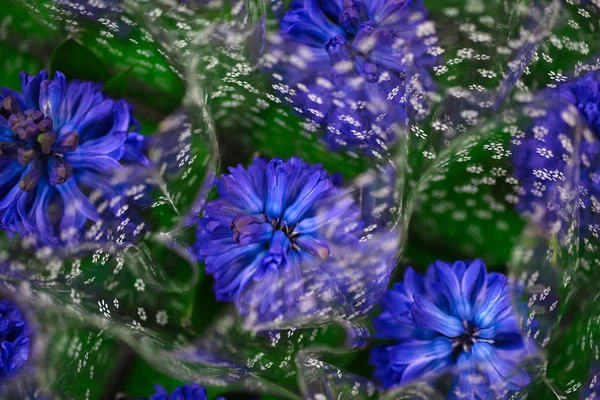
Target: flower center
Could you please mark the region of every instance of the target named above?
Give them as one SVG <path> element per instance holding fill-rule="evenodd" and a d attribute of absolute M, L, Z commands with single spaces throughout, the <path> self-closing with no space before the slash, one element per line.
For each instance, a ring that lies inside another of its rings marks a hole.
<path fill-rule="evenodd" d="M 280 219 L 268 221 L 268 218 L 265 214 L 265 218 L 273 227 L 274 233 L 278 231 L 282 231 L 290 241 L 290 245 L 293 249 L 298 250 L 299 248 L 295 240 L 300 234 L 294 232 L 295 225 L 291 226 L 284 221 Z"/>
<path fill-rule="evenodd" d="M 284 259 L 288 249 L 306 252 L 319 259 L 324 260 L 328 258 L 330 254 L 330 248 L 324 243 L 311 235 L 303 235 L 296 231 L 296 225 L 289 225 L 280 218 L 275 219 L 271 219 L 264 213 L 250 215 L 246 214 L 240 214 L 235 217 L 230 224 L 230 228 L 233 232 L 233 237 L 235 242 L 241 245 L 247 245 L 257 243 L 264 243 L 269 250 L 269 254 L 273 255 L 277 254 L 280 261 Z"/>
<path fill-rule="evenodd" d="M 475 337 L 479 329 L 472 327 L 467 327 L 462 335 L 452 340 L 453 346 L 460 351 L 461 349 L 466 352 L 469 353 L 471 350 L 475 341 L 476 341 Z"/>
<path fill-rule="evenodd" d="M 480 328 L 464 321 L 463 322 L 465 328 L 463 334 L 457 337 L 450 339 L 453 347 L 453 355 L 456 360 L 462 351 L 470 353 L 473 347 L 476 342 L 484 342 L 492 344 L 495 342 L 492 340 L 479 337 L 480 333 Z"/>
<path fill-rule="evenodd" d="M 237 243 L 244 244 L 252 243 L 258 241 L 265 241 L 280 230 L 290 241 L 291 245 L 295 250 L 298 247 L 295 241 L 300 235 L 294 232 L 295 226 L 290 226 L 280 219 L 269 219 L 264 213 L 251 215 L 241 214 L 236 216 L 230 224 L 230 228 L 234 234 L 234 239 Z"/>
<path fill-rule="evenodd" d="M 19 187 L 24 191 L 29 192 L 35 188 L 42 174 L 47 171 L 51 185 L 57 185 L 66 182 L 72 174 L 72 166 L 63 159 L 63 153 L 75 151 L 79 144 L 79 136 L 75 130 L 62 135 L 57 142 L 57 135 L 54 131 L 52 118 L 37 110 L 28 110 L 21 112 L 17 99 L 13 96 L 8 96 L 3 99 L 0 109 L 0 114 L 7 119 L 8 127 L 14 135 L 14 141 L 0 143 L 0 158 L 15 160 L 21 165 L 29 167 L 19 183 Z"/>

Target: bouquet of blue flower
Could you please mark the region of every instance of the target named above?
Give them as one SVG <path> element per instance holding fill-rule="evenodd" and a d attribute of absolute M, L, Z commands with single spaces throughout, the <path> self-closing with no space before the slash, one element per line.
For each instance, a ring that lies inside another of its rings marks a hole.
<path fill-rule="evenodd" d="M 600 399 L 600 57 L 600 1 L 588 0 L 3 0 L 0 13 L 0 398 L 53 400 L 364 399 Z"/>

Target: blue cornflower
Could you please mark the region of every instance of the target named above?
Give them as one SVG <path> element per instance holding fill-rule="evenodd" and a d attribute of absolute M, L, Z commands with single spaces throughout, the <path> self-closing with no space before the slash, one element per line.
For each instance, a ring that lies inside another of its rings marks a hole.
<path fill-rule="evenodd" d="M 144 138 L 136 132 L 139 124 L 132 114 L 131 106 L 123 100 L 112 100 L 101 92 L 101 84 L 77 81 L 66 82 L 65 76 L 58 71 L 51 81 L 46 71 L 41 71 L 37 76 L 21 73 L 22 93 L 5 88 L 0 91 L 0 228 L 23 237 L 32 236 L 42 243 L 54 243 L 71 240 L 87 226 L 100 221 L 102 217 L 117 214 L 122 202 L 117 201 L 123 194 L 123 185 L 113 186 L 110 181 L 113 174 L 123 169 L 123 163 L 133 163 L 148 167 L 149 161 L 142 152 Z M 103 210 L 93 204 L 90 197 L 95 193 L 111 200 Z"/>
<path fill-rule="evenodd" d="M 383 312 L 372 322 L 379 338 L 393 339 L 393 344 L 376 346 L 371 353 L 371 361 L 376 367 L 375 376 L 387 387 L 403 384 L 441 372 L 450 367 L 457 366 L 457 378 L 451 392 L 451 398 L 461 398 L 460 393 L 469 393 L 471 398 L 483 399 L 494 398 L 508 390 L 520 390 L 530 382 L 531 377 L 523 368 L 524 361 L 531 349 L 528 341 L 521 336 L 519 318 L 515 313 L 511 300 L 510 285 L 505 275 L 498 273 L 488 273 L 482 260 L 476 260 L 468 264 L 459 260 L 452 265 L 438 261 L 430 266 L 425 277 L 408 268 L 405 273 L 403 283 L 398 283 L 386 293 L 382 302 Z M 485 381 L 473 379 L 475 371 L 480 371 Z"/>
<path fill-rule="evenodd" d="M 427 19 L 427 12 L 421 0 L 293 0 L 290 8 L 280 21 L 281 36 L 265 60 L 266 67 L 274 72 L 273 77 L 280 82 L 273 86 L 302 115 L 326 129 L 325 141 L 333 148 L 344 147 L 368 149 L 393 141 L 404 125 L 409 107 L 417 116 L 426 112 L 424 95 L 435 87 L 427 69 L 435 64 L 435 58 L 427 50 L 437 42 L 433 23 Z"/>
<path fill-rule="evenodd" d="M 310 165 L 294 157 L 287 161 L 276 158 L 269 161 L 257 157 L 246 170 L 241 166 L 230 168 L 230 174 L 221 176 L 217 184 L 219 199 L 207 203 L 198 227 L 196 251 L 198 258 L 206 263 L 206 272 L 214 276 L 216 297 L 222 301 L 235 301 L 241 315 L 254 311 L 253 319 L 269 321 L 284 315 L 289 318 L 296 311 L 309 315 L 319 309 L 319 301 L 325 301 L 328 308 L 332 308 L 338 293 L 348 294 L 352 285 L 356 291 L 360 284 L 354 281 L 367 273 L 360 274 L 363 260 L 343 259 L 354 251 L 361 252 L 358 234 L 363 226 L 358 208 L 349 194 L 337 185 L 320 165 Z M 343 260 L 356 265 L 344 266 Z"/>
<path fill-rule="evenodd" d="M 172 394 L 168 393 L 165 388 L 160 385 L 155 385 L 155 394 L 148 399 L 151 400 L 208 400 L 206 389 L 202 386 L 197 384 L 187 384 L 180 387 L 175 388 Z M 215 400 L 225 400 L 221 397 Z"/>
<path fill-rule="evenodd" d="M 4 299 L 0 301 L 0 342 L 2 351 L 0 353 L 0 379 L 15 375 L 26 363 L 29 358 L 31 342 L 31 329 L 30 325 L 24 317 L 16 304 L 8 300 Z"/>
<path fill-rule="evenodd" d="M 600 238 L 600 72 L 590 72 L 555 89 L 543 91 L 541 97 L 549 102 L 544 115 L 536 119 L 532 127 L 526 132 L 525 137 L 513 146 L 513 156 L 514 174 L 519 181 L 520 188 L 518 210 L 528 214 L 539 224 L 556 235 L 564 236 L 574 221 L 573 210 L 578 207 L 578 233 L 583 236 L 593 235 Z M 580 140 L 568 132 L 575 132 L 571 122 L 565 116 L 570 106 L 576 107 L 582 120 L 587 124 L 588 132 L 583 134 Z"/>

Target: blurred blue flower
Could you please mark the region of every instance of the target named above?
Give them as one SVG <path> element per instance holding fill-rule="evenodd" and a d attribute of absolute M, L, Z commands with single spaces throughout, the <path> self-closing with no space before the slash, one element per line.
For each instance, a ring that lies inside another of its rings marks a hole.
<path fill-rule="evenodd" d="M 582 388 L 580 395 L 580 399 L 585 400 L 596 400 L 600 399 L 600 363 L 596 362 L 593 362 L 590 368 L 588 381 L 586 383 Z"/>
<path fill-rule="evenodd" d="M 271 51 L 265 59 L 265 66 L 274 72 L 273 76 L 278 82 L 273 86 L 297 112 L 326 129 L 325 141 L 333 148 L 344 146 L 366 150 L 384 145 L 397 137 L 399 128 L 405 127 L 407 113 L 411 111 L 413 117 L 423 115 L 427 109 L 425 96 L 435 87 L 428 70 L 436 62 L 433 49 L 437 42 L 433 23 L 427 19 L 427 12 L 421 0 L 293 0 L 290 8 L 280 21 L 281 39 L 275 42 Z"/>
<path fill-rule="evenodd" d="M 566 234 L 572 224 L 577 223 L 579 235 L 600 237 L 600 86 L 600 72 L 591 72 L 554 89 L 543 91 L 540 96 L 547 102 L 544 115 L 538 118 L 522 139 L 513 146 L 513 156 L 514 174 L 521 188 L 517 210 L 528 214 L 545 229 L 562 237 Z M 579 139 L 566 112 L 571 105 L 576 107 L 581 118 L 587 125 L 591 132 L 585 133 Z M 577 211 L 576 218 L 573 211 Z"/>
<path fill-rule="evenodd" d="M 108 199 L 118 199 L 124 189 L 110 183 L 111 176 L 122 169 L 125 162 L 148 167 L 149 161 L 142 152 L 144 138 L 135 131 L 139 125 L 132 113 L 131 106 L 123 100 L 112 100 L 101 92 L 101 84 L 77 81 L 67 83 L 64 74 L 56 72 L 54 80 L 50 80 L 45 70 L 34 76 L 21 72 L 22 93 L 4 87 L 0 91 L 0 228 L 24 237 L 33 236 L 43 243 L 57 243 L 75 237 L 87 226 L 100 220 L 103 213 L 118 213 L 120 202 L 112 200 L 103 212 L 93 204 L 89 197 L 95 192 Z"/>
<path fill-rule="evenodd" d="M 571 0 L 570 2 L 566 0 L 563 0 L 569 4 L 573 4 L 585 6 L 596 6 L 594 7 L 590 7 L 591 10 L 598 10 L 600 7 L 600 1 L 598 0 L 581 0 L 574 2 Z"/>
<path fill-rule="evenodd" d="M 204 387 L 200 385 L 196 384 L 187 384 L 180 387 L 175 388 L 172 394 L 168 393 L 165 388 L 160 385 L 155 385 L 155 394 L 148 399 L 151 400 L 208 400 L 207 393 Z M 225 400 L 221 397 L 215 400 Z"/>
<path fill-rule="evenodd" d="M 320 165 L 310 165 L 294 157 L 287 161 L 276 158 L 269 161 L 257 157 L 246 170 L 241 166 L 230 168 L 230 174 L 221 176 L 217 184 L 219 199 L 209 202 L 199 223 L 196 248 L 198 259 L 206 262 L 206 272 L 214 276 L 216 297 L 222 301 L 235 301 L 240 313 L 246 316 L 251 309 L 268 320 L 286 314 L 286 308 L 298 307 L 301 298 L 308 295 L 310 303 L 300 307 L 304 313 L 309 314 L 318 306 L 318 296 L 328 293 L 327 307 L 332 308 L 337 291 L 346 292 L 345 285 L 359 286 L 351 279 L 361 279 L 361 275 L 352 273 L 361 266 L 344 267 L 336 256 L 339 252 L 361 251 L 358 234 L 363 226 L 358 208 L 349 194 L 337 185 Z M 310 295 L 308 287 L 322 292 Z"/>
<path fill-rule="evenodd" d="M 0 353 L 0 378 L 11 376 L 18 372 L 25 364 L 29 358 L 31 339 L 30 340 L 31 331 L 30 326 L 24 318 L 16 304 L 8 300 L 0 300 L 0 341 L 2 350 Z"/>
<path fill-rule="evenodd" d="M 441 372 L 450 367 L 456 366 L 458 370 L 451 398 L 461 398 L 460 393 L 470 393 L 472 397 L 480 399 L 494 398 L 506 391 L 523 389 L 532 379 L 523 366 L 524 360 L 532 349 L 528 341 L 521 336 L 519 318 L 515 313 L 511 300 L 510 286 L 505 275 L 498 273 L 488 273 L 482 260 L 476 260 L 468 264 L 459 260 L 452 265 L 437 261 L 430 266 L 425 277 L 408 268 L 405 273 L 403 282 L 395 285 L 384 297 L 382 304 L 383 312 L 373 322 L 378 337 L 393 340 L 395 344 L 375 346 L 371 354 L 371 361 L 376 367 L 375 375 L 386 388 L 407 383 Z M 484 379 L 472 379 L 478 371 Z"/>
<path fill-rule="evenodd" d="M 136 23 L 132 22 L 128 17 L 124 16 L 124 11 L 122 7 L 123 0 L 52 0 L 71 13 L 85 17 L 86 19 L 95 23 L 101 23 L 104 29 L 111 31 L 114 34 L 121 38 L 125 37 L 132 32 L 132 28 L 136 26 Z M 207 4 L 216 0 L 172 0 L 174 5 L 180 4 L 184 5 L 201 4 Z"/>

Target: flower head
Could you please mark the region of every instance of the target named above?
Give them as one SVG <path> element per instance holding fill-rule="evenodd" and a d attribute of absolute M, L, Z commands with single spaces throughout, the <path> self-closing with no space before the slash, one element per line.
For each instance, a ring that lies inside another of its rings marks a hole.
<path fill-rule="evenodd" d="M 574 220 L 573 209 L 578 209 L 578 234 L 585 236 L 600 237 L 600 72 L 591 72 L 555 89 L 543 92 L 542 97 L 550 102 L 544 115 L 536 120 L 518 145 L 513 146 L 513 157 L 514 173 L 521 187 L 518 209 L 529 214 L 544 228 L 564 237 Z M 571 112 L 574 108 L 587 126 L 588 132 L 582 135 L 581 140 L 568 132 L 574 132 Z"/>
<path fill-rule="evenodd" d="M 503 274 L 487 272 L 482 260 L 476 260 L 468 264 L 458 260 L 452 265 L 438 261 L 430 266 L 425 277 L 408 268 L 404 276 L 404 282 L 398 283 L 386 293 L 382 304 L 383 312 L 373 323 L 378 337 L 392 339 L 394 344 L 375 347 L 371 355 L 371 361 L 376 367 L 375 376 L 387 387 L 407 383 L 432 374 L 439 373 L 452 366 L 457 366 L 459 370 L 451 398 L 461 398 L 459 393 L 471 393 L 475 399 L 495 398 L 506 390 L 520 390 L 530 382 L 530 376 L 523 368 L 523 362 L 528 353 L 528 344 L 520 332 L 519 316 L 515 312 L 510 295 L 510 286 Z M 477 369 L 486 380 L 478 384 L 471 378 Z"/>
<path fill-rule="evenodd" d="M 175 388 L 172 394 L 168 393 L 165 388 L 160 385 L 155 385 L 155 394 L 148 399 L 151 400 L 208 400 L 206 389 L 204 387 L 197 384 L 187 384 L 180 387 Z M 224 400 L 224 398 L 220 398 L 216 400 Z"/>
<path fill-rule="evenodd" d="M 0 301 L 0 340 L 2 351 L 0 354 L 0 379 L 14 375 L 25 365 L 29 357 L 31 340 L 31 330 L 27 321 L 25 320 L 16 304 L 11 301 L 4 299 Z"/>
<path fill-rule="evenodd" d="M 363 225 L 360 219 L 360 212 L 349 193 L 337 186 L 333 179 L 319 165 L 310 165 L 295 157 L 287 161 L 276 158 L 269 161 L 258 157 L 246 170 L 241 166 L 230 168 L 230 174 L 221 176 L 217 185 L 220 198 L 208 203 L 198 226 L 196 251 L 199 259 L 205 261 L 207 273 L 214 275 L 216 297 L 222 301 L 235 301 L 241 314 L 246 315 L 253 310 L 255 317 L 270 320 L 297 312 L 309 315 L 321 309 L 319 303 L 323 301 L 330 310 L 339 298 L 344 297 L 345 302 L 352 303 L 351 294 L 368 284 L 386 284 L 385 276 L 392 269 L 378 257 L 370 268 L 364 263 L 367 256 L 380 257 L 382 252 L 375 254 L 366 253 L 359 240 Z M 366 279 L 366 273 L 380 273 L 381 279 Z"/>
<path fill-rule="evenodd" d="M 74 237 L 90 224 L 98 222 L 101 218 L 102 211 L 89 200 L 92 193 L 100 193 L 105 198 L 116 199 L 123 193 L 109 182 L 112 175 L 122 169 L 124 163 L 134 163 L 146 167 L 150 163 L 141 151 L 143 139 L 136 131 L 139 124 L 132 114 L 131 107 L 123 100 L 113 100 L 101 93 L 101 85 L 90 82 L 72 81 L 68 83 L 62 73 L 56 72 L 54 80 L 50 80 L 46 70 L 35 76 L 21 73 L 22 92 L 1 88 L 0 100 L 0 227 L 22 236 L 34 236 L 43 243 L 54 243 Z M 112 200 L 103 213 L 116 213 L 121 204 Z"/>
<path fill-rule="evenodd" d="M 334 148 L 345 146 L 367 149 L 377 144 L 393 141 L 397 134 L 398 126 L 403 126 L 409 107 L 417 115 L 425 112 L 424 94 L 435 86 L 426 68 L 434 64 L 434 57 L 427 53 L 428 47 L 437 42 L 433 24 L 427 20 L 427 12 L 421 0 L 329 0 L 293 0 L 289 10 L 281 20 L 281 37 L 265 60 L 266 65 L 275 72 L 274 77 L 280 81 L 275 87 L 296 111 L 326 129 L 326 142 Z"/>

